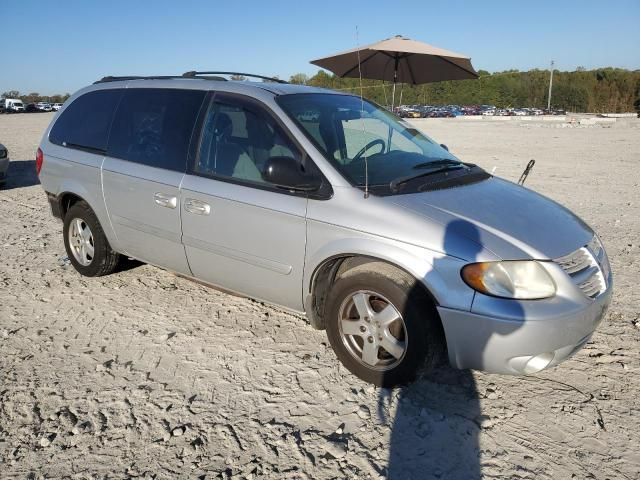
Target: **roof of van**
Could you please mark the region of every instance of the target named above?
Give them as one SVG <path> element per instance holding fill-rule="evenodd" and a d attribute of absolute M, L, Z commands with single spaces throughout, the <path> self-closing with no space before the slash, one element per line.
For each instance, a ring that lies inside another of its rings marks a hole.
<path fill-rule="evenodd" d="M 224 87 L 233 85 L 235 91 L 236 88 L 258 89 L 270 92 L 275 95 L 281 95 L 305 93 L 320 93 L 343 94 L 346 93 L 324 88 L 282 82 L 242 81 L 218 79 L 173 77 L 106 77 L 94 84 L 119 84 L 123 83 L 133 87 L 138 82 L 149 81 L 160 84 L 171 84 L 176 87 L 176 83 L 191 87 L 195 85 L 205 85 L 207 90 L 214 90 L 218 87 L 223 87 L 219 90 L 228 90 Z"/>
<path fill-rule="evenodd" d="M 264 82 L 240 82 L 249 86 L 250 86 L 264 89 L 273 93 L 276 95 L 280 95 L 300 93 L 333 93 L 337 94 L 344 93 L 333 90 L 319 87 L 295 84 L 287 84 Z"/>

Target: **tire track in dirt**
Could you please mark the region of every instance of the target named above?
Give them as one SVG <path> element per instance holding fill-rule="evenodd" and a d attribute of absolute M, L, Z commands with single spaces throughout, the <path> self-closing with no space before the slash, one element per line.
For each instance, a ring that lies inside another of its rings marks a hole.
<path fill-rule="evenodd" d="M 593 224 L 606 243 L 616 276 L 616 296 L 607 317 L 587 347 L 560 367 L 528 379 L 473 373 L 474 386 L 457 373 L 447 371 L 413 385 L 406 393 L 382 391 L 358 381 L 338 364 L 322 332 L 313 331 L 302 319 L 261 303 L 220 293 L 150 266 L 140 266 L 100 279 L 83 279 L 64 261 L 60 223 L 51 217 L 42 191 L 38 185 L 0 190 L 0 468 L 3 477 L 88 478 L 106 476 L 124 478 L 191 478 L 203 475 L 215 478 L 382 478 L 388 474 L 390 443 L 398 438 L 415 456 L 404 478 L 424 478 L 424 471 L 441 478 L 474 478 L 469 469 L 478 463 L 485 478 L 542 479 L 573 478 L 636 478 L 640 467 L 638 380 L 640 361 L 638 334 L 639 294 L 635 287 L 640 229 L 637 200 L 630 189 L 640 181 L 638 169 L 622 177 L 603 171 L 601 160 L 606 150 L 618 149 L 607 168 L 613 170 L 640 149 L 638 130 L 593 129 L 578 131 L 454 124 L 434 121 L 432 131 L 453 149 L 479 142 L 498 156 L 501 165 L 519 174 L 520 161 L 513 153 L 524 147 L 536 158 L 554 158 L 554 165 L 538 161 L 530 186 L 563 202 Z M 28 124 L 46 116 L 0 116 L 1 141 L 24 158 L 36 148 L 40 129 Z M 580 168 L 569 161 L 575 142 L 582 142 Z M 544 143 L 549 134 L 562 137 L 552 147 L 566 150 L 552 153 Z M 490 169 L 492 160 L 467 158 Z M 568 181 L 581 187 L 567 190 Z"/>

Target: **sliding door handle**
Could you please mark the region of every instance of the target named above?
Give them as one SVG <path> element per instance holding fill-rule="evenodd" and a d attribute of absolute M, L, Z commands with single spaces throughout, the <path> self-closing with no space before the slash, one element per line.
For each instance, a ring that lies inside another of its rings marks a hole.
<path fill-rule="evenodd" d="M 211 210 L 210 205 L 204 202 L 194 199 L 186 199 L 184 206 L 185 210 L 190 213 L 200 215 L 209 215 Z"/>
<path fill-rule="evenodd" d="M 166 194 L 160 193 L 159 192 L 154 194 L 154 200 L 157 205 L 172 209 L 175 209 L 177 206 L 177 197 Z"/>

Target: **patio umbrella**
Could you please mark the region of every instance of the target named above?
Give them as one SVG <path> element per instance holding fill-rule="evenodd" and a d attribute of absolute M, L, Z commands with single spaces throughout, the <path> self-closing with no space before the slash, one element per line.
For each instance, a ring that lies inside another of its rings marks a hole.
<path fill-rule="evenodd" d="M 464 55 L 439 48 L 398 35 L 394 37 L 372 44 L 346 51 L 327 57 L 311 61 L 311 63 L 331 71 L 339 77 L 358 78 L 360 74 L 358 66 L 358 56 L 360 61 L 360 69 L 363 78 L 387 81 L 393 81 L 392 110 L 394 105 L 396 83 L 409 83 L 413 85 L 450 80 L 476 79 L 478 75 L 471 64 L 470 58 Z"/>

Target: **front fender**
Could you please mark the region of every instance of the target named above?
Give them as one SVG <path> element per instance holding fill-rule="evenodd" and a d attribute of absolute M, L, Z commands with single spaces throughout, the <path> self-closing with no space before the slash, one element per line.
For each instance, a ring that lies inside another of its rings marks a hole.
<path fill-rule="evenodd" d="M 303 282 L 305 295 L 310 292 L 314 273 L 326 261 L 336 257 L 357 255 L 380 259 L 405 270 L 429 290 L 438 305 L 461 310 L 470 310 L 474 292 L 462 281 L 459 273 L 465 261 L 420 247 L 389 239 L 320 222 L 308 220 L 308 241 Z"/>

